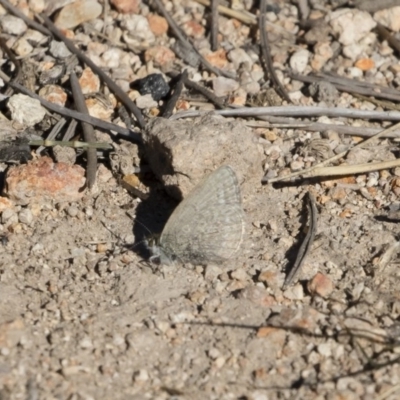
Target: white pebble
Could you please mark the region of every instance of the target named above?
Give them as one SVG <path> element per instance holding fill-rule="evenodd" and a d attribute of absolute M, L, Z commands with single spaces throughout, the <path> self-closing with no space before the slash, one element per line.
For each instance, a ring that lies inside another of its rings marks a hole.
<path fill-rule="evenodd" d="M 329 15 L 329 21 L 335 33 L 339 35 L 338 41 L 344 45 L 349 45 L 357 42 L 364 38 L 376 25 L 376 23 L 369 13 L 355 9 L 344 8 L 334 12 Z"/>
<path fill-rule="evenodd" d="M 232 272 L 231 274 L 232 278 L 233 278 L 239 281 L 246 281 L 248 278 L 247 272 L 242 268 L 238 268 L 238 269 Z"/>
<path fill-rule="evenodd" d="M 29 127 L 34 125 L 42 121 L 47 111 L 43 108 L 38 100 L 22 94 L 17 94 L 10 97 L 7 106 L 11 112 L 11 116 L 12 120 Z"/>
<path fill-rule="evenodd" d="M 77 207 L 75 206 L 71 206 L 69 207 L 68 207 L 66 211 L 67 211 L 68 215 L 72 217 L 76 217 L 77 216 L 79 211 Z"/>
<path fill-rule="evenodd" d="M 13 47 L 14 50 L 18 56 L 24 57 L 31 53 L 33 50 L 33 46 L 24 38 L 22 38 L 18 40 L 17 41 Z"/>
<path fill-rule="evenodd" d="M 12 219 L 16 219 L 16 215 L 15 211 L 10 208 L 8 208 L 3 211 L 1 216 L 1 220 L 3 224 L 9 222 L 11 222 Z"/>
<path fill-rule="evenodd" d="M 32 223 L 33 219 L 33 215 L 30 209 L 29 209 L 26 208 L 21 210 L 18 217 L 20 222 L 26 225 L 30 225 Z"/>
<path fill-rule="evenodd" d="M 303 73 L 305 70 L 307 66 L 309 61 L 310 53 L 307 49 L 303 49 L 296 52 L 291 56 L 290 63 L 292 70 L 298 73 Z"/>
<path fill-rule="evenodd" d="M 296 286 L 290 287 L 289 287 L 283 294 L 284 297 L 290 300 L 302 300 L 304 296 L 304 294 L 303 287 L 299 284 L 294 285 Z"/>
<path fill-rule="evenodd" d="M 5 15 L 7 16 L 2 17 L 0 21 L 0 25 L 1 27 L 3 32 L 8 34 L 15 35 L 20 35 L 24 33 L 27 29 L 27 26 L 23 20 L 19 18 L 9 15 Z"/>
<path fill-rule="evenodd" d="M 214 78 L 213 81 L 213 87 L 215 95 L 219 97 L 220 96 L 225 96 L 231 93 L 239 88 L 239 83 L 235 80 L 228 78 L 227 78 L 220 76 L 221 77 Z"/>
<path fill-rule="evenodd" d="M 149 375 L 147 371 L 148 370 L 142 369 L 136 372 L 135 371 L 134 377 L 134 381 L 137 382 L 144 382 L 149 380 Z"/>
<path fill-rule="evenodd" d="M 330 357 L 332 353 L 331 350 L 331 344 L 329 343 L 322 343 L 317 346 L 318 353 L 325 357 Z"/>
<path fill-rule="evenodd" d="M 157 102 L 152 98 L 151 94 L 145 94 L 147 95 L 143 95 L 136 98 L 136 104 L 139 109 L 144 109 L 148 108 L 157 107 Z"/>
<path fill-rule="evenodd" d="M 70 57 L 71 53 L 63 42 L 60 42 L 53 40 L 50 45 L 50 54 L 56 58 L 65 58 Z"/>

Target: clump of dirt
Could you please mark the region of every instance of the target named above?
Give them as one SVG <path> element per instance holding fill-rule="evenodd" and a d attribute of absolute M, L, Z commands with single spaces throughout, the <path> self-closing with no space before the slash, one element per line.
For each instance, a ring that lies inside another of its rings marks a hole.
<path fill-rule="evenodd" d="M 229 165 L 233 167 L 237 174 L 241 183 L 245 183 L 244 187 L 252 187 L 255 181 L 258 183 L 262 174 L 262 168 L 261 163 L 262 155 L 257 138 L 254 134 L 244 123 L 236 121 L 228 121 L 221 117 L 213 115 L 207 115 L 190 121 L 184 120 L 177 121 L 158 118 L 154 119 L 148 124 L 144 137 L 146 157 L 150 164 L 155 175 L 163 182 L 168 193 L 178 199 L 185 197 L 202 178 L 217 167 L 223 165 Z"/>

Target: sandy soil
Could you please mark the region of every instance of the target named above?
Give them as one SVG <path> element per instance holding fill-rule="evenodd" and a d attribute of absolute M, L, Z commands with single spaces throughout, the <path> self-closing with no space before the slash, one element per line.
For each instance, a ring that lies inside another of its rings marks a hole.
<path fill-rule="evenodd" d="M 213 129 L 208 140 L 189 118 L 184 120 L 193 137 L 181 146 L 168 147 L 170 136 L 157 148 L 147 141 L 147 158 L 131 144 L 118 144 L 114 153 L 101 161 L 96 188 L 75 202 L 44 201 L 14 204 L 1 213 L 0 271 L 0 399 L 48 400 L 55 399 L 85 400 L 200 399 L 274 400 L 278 399 L 347 400 L 398 399 L 400 391 L 399 339 L 400 313 L 398 254 L 399 225 L 388 217 L 388 210 L 397 202 L 400 183 L 398 170 L 333 179 L 318 179 L 278 185 L 261 185 L 265 172 L 277 174 L 294 166 L 293 162 L 314 163 L 319 157 L 312 145 L 322 140 L 330 151 L 355 145 L 360 139 L 342 135 L 312 133 L 296 129 L 245 129 L 242 121 L 229 120 L 229 134 Z M 177 188 L 185 194 L 205 175 L 223 163 L 232 165 L 239 177 L 246 220 L 246 232 L 241 249 L 235 257 L 222 264 L 160 266 L 151 264 L 143 241 L 149 232 L 160 232 L 177 204 L 173 196 Z M 319 213 L 316 239 L 294 284 L 282 291 L 285 276 L 293 265 L 308 226 L 308 216 L 304 198 L 309 191 L 315 196 Z M 398 149 L 388 140 L 383 140 L 359 152 L 353 152 L 345 161 L 350 163 L 393 159 Z M 121 183 L 122 161 L 133 170 L 139 158 L 152 168 L 138 176 L 137 186 L 146 196 L 141 200 Z M 163 150 L 179 174 L 164 175 Z M 345 94 L 336 103 L 349 107 L 357 101 Z M 280 59 L 276 47 L 286 54 L 274 41 L 273 48 L 278 63 L 289 61 L 286 55 Z M 292 17 L 283 20 L 288 31 L 299 21 Z M 353 60 L 344 57 L 342 72 L 353 65 Z M 286 2 L 280 2 L 282 14 L 294 8 Z M 242 24 L 238 40 L 251 29 Z M 288 88 L 300 91 L 298 83 Z M 234 27 L 227 18 L 225 28 Z M 312 103 L 304 93 L 300 99 Z"/>

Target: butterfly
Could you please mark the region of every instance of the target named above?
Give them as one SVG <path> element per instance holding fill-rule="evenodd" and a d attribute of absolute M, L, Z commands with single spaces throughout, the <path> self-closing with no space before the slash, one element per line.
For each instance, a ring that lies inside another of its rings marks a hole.
<path fill-rule="evenodd" d="M 159 260 L 160 264 L 172 264 L 176 262 L 198 264 L 203 265 L 209 262 L 220 263 L 230 258 L 238 252 L 243 239 L 245 223 L 244 212 L 242 208 L 240 190 L 236 174 L 230 166 L 221 166 L 195 187 L 185 199 L 179 204 L 170 217 L 160 235 L 149 240 L 147 244 L 152 255 L 149 261 Z"/>

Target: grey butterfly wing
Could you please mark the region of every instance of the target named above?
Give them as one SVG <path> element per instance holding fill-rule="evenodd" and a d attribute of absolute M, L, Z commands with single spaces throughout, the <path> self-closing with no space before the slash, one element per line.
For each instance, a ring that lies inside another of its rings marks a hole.
<path fill-rule="evenodd" d="M 197 186 L 177 207 L 168 221 L 160 237 L 160 245 L 165 253 L 178 259 L 183 262 L 189 262 L 201 264 L 208 261 L 221 262 L 233 256 L 238 250 L 242 241 L 244 230 L 244 215 L 241 205 L 240 190 L 235 172 L 228 166 L 223 166 L 216 170 Z"/>

